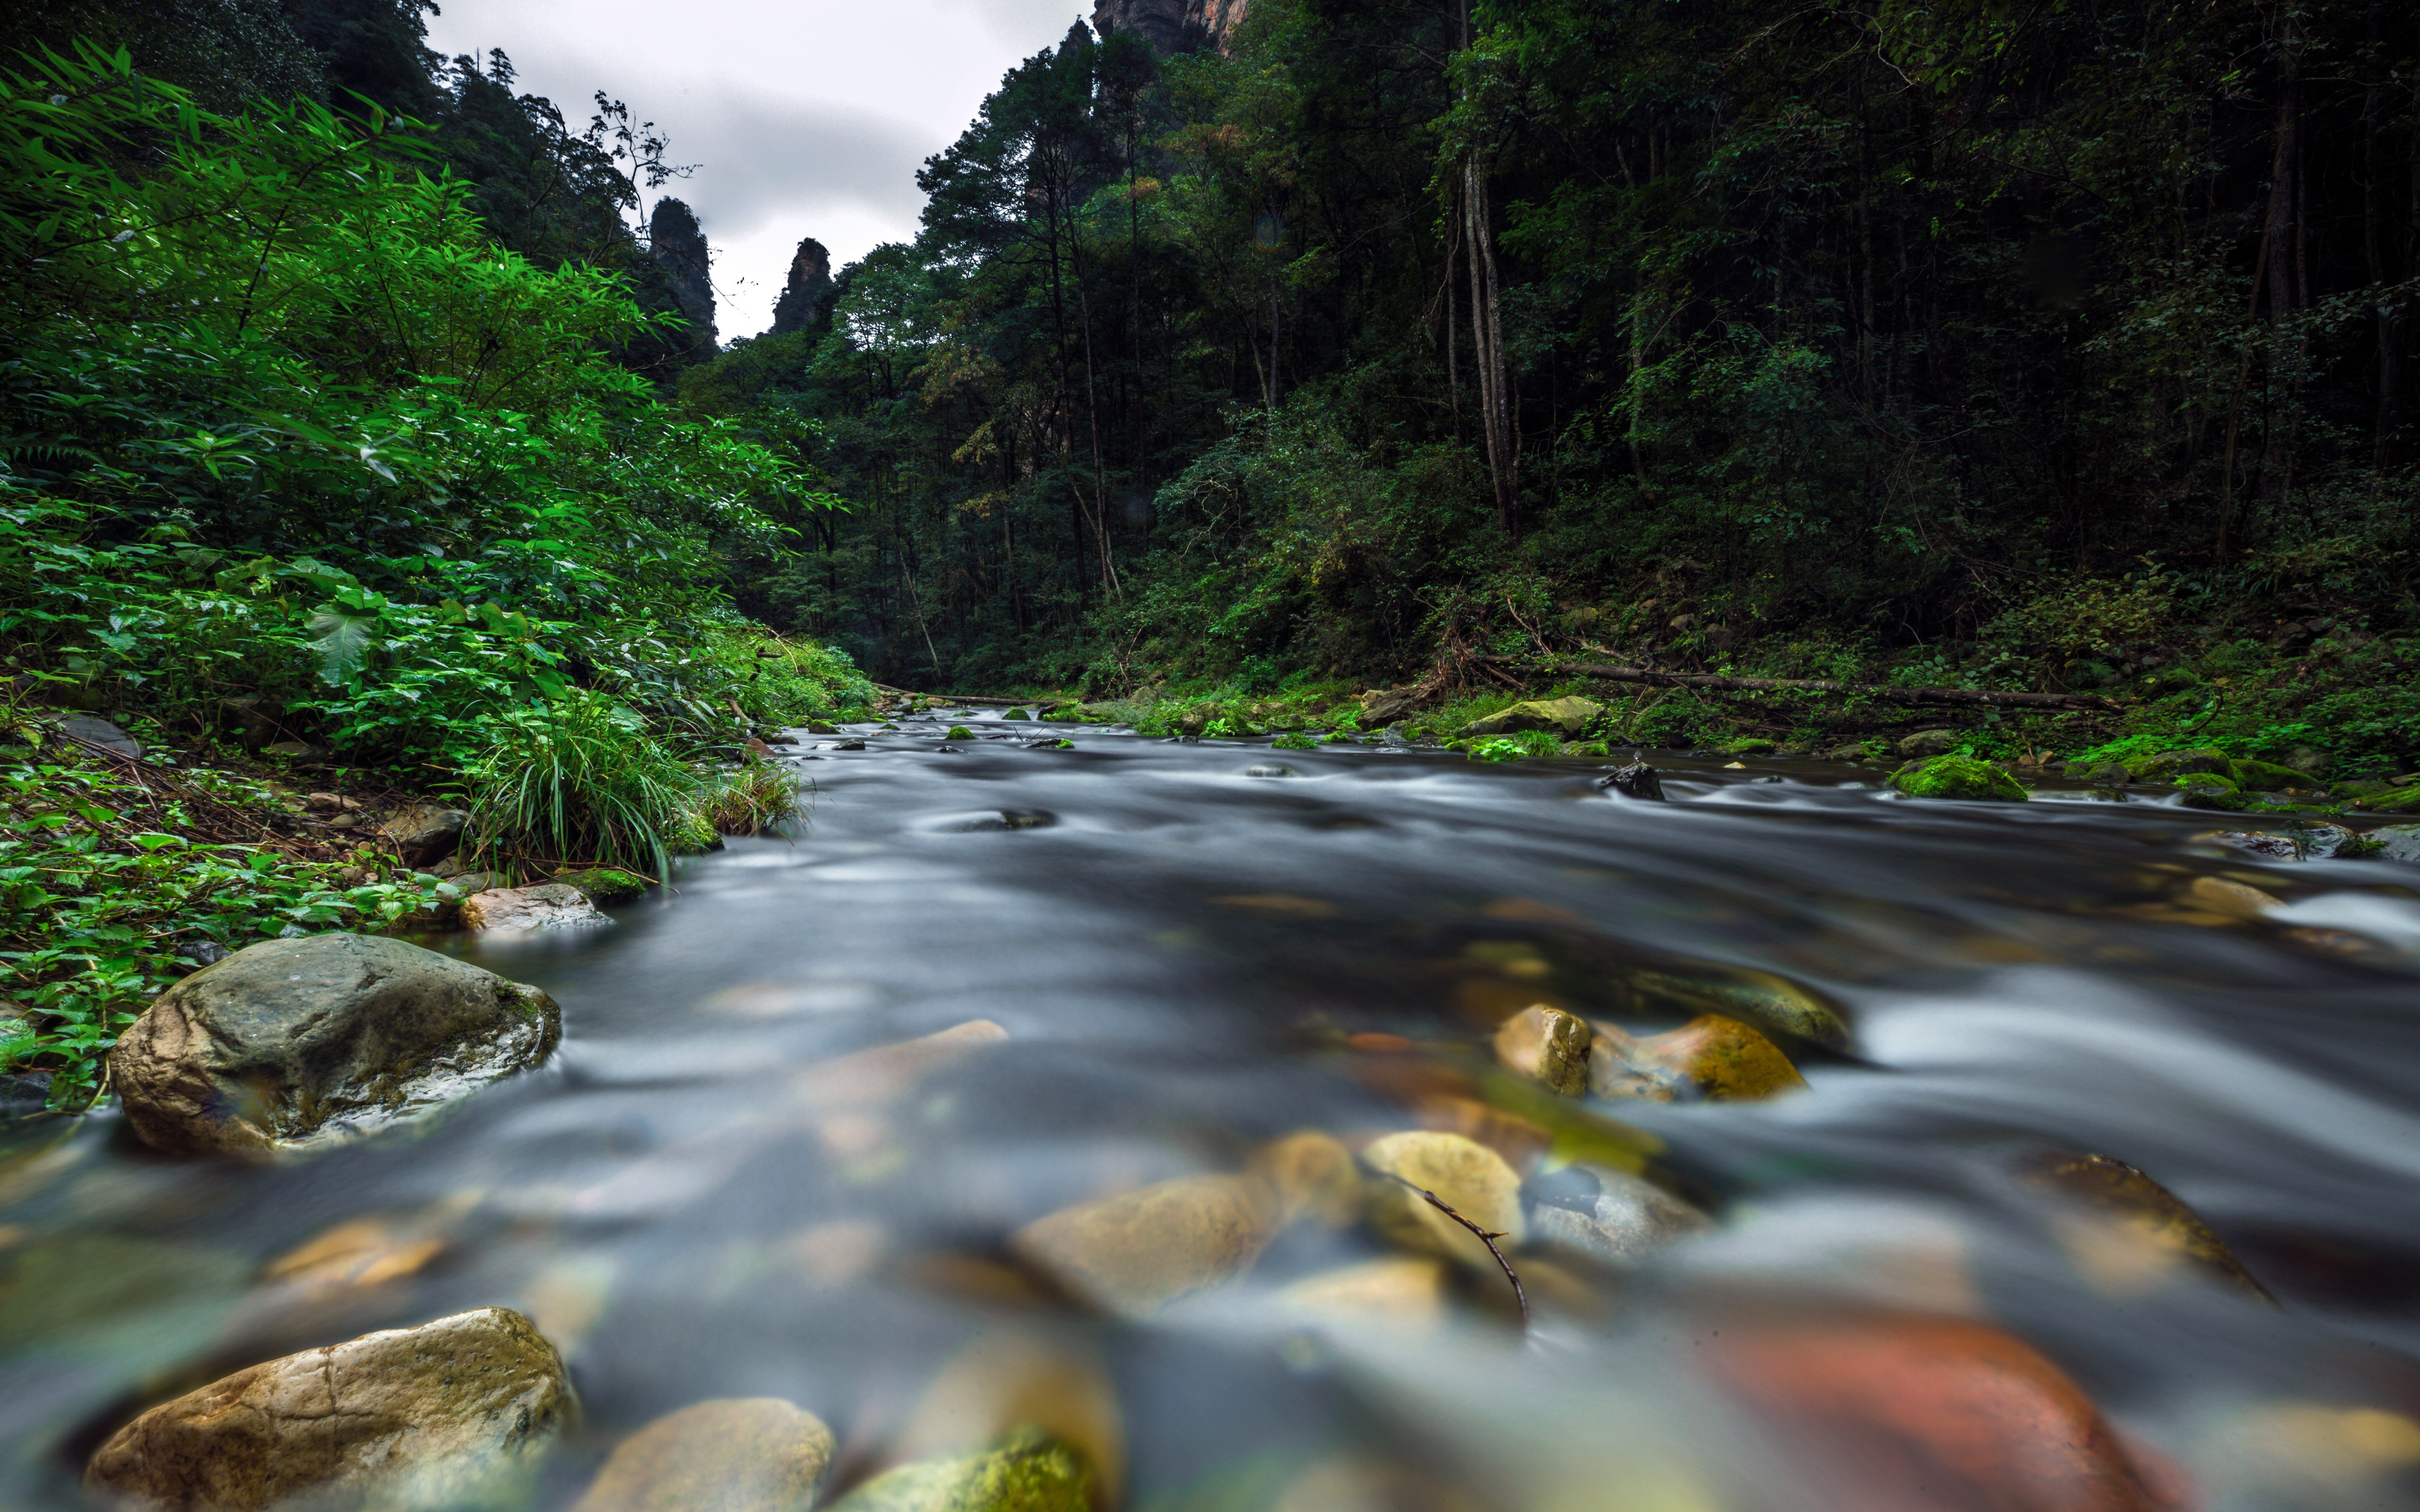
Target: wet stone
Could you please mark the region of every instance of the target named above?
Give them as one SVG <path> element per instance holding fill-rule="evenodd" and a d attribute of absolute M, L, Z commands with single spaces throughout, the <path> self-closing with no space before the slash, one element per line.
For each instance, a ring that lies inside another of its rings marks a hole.
<path fill-rule="evenodd" d="M 1339 1139 L 1320 1130 L 1302 1130 L 1270 1142 L 1253 1154 L 1253 1172 L 1266 1183 L 1276 1198 L 1277 1221 L 1280 1226 L 1307 1217 L 1332 1227 L 1342 1227 L 1357 1220 L 1364 1204 L 1361 1175 L 1349 1149 Z"/>
<path fill-rule="evenodd" d="M 1614 792 L 1630 798 L 1651 801 L 1666 801 L 1658 771 L 1642 761 L 1636 760 L 1600 779 L 1596 784 L 1598 788 Z"/>
<path fill-rule="evenodd" d="M 770 1397 L 702 1401 L 655 1420 L 618 1444 L 572 1512 L 808 1512 L 830 1472 L 835 1450 L 833 1435 L 818 1418 L 787 1401 Z"/>
<path fill-rule="evenodd" d="M 490 888 L 465 898 L 460 908 L 463 927 L 476 931 L 513 932 L 581 926 L 607 922 L 588 895 L 577 887 L 560 882 L 520 887 Z"/>
<path fill-rule="evenodd" d="M 1260 763 L 1248 767 L 1245 776 L 1255 778 L 1290 778 L 1299 775 L 1292 768 L 1280 763 Z"/>
<path fill-rule="evenodd" d="M 1418 1130 L 1384 1136 L 1362 1150 L 1362 1160 L 1377 1176 L 1370 1184 L 1370 1220 L 1380 1234 L 1410 1249 L 1441 1255 L 1476 1269 L 1494 1270 L 1497 1263 L 1481 1239 L 1422 1197 L 1425 1190 L 1488 1232 L 1505 1236 L 1497 1242 L 1508 1250 L 1522 1243 L 1527 1228 L 1520 1201 L 1520 1178 L 1498 1153 L 1461 1134 Z"/>
<path fill-rule="evenodd" d="M 1195 1176 L 1170 1180 L 1049 1214 L 1015 1233 L 1010 1249 L 1078 1298 L 1109 1312 L 1129 1316 L 1147 1315 L 1186 1295 L 1221 1283 L 1243 1272 L 1258 1256 L 1271 1231 L 1274 1203 L 1259 1180 L 1230 1176 Z"/>
<path fill-rule="evenodd" d="M 560 1033 L 560 1011 L 549 995 L 469 964 L 398 940 L 338 933 L 256 944 L 177 982 L 122 1034 L 108 1058 L 130 1123 L 146 1143 L 169 1150 L 259 1153 L 385 1122 L 467 1094 L 482 1083 L 540 1063 L 553 1048 Z"/>
<path fill-rule="evenodd" d="M 1584 1096 L 1590 1088 L 1590 1051 L 1595 1033 L 1584 1019 L 1547 1005 L 1538 1003 L 1506 1019 L 1493 1038 L 1493 1047 L 1499 1064 L 1520 1075 L 1526 1076 L 1564 1096 Z"/>
<path fill-rule="evenodd" d="M 1675 1030 L 1641 1038 L 1611 1026 L 1600 1026 L 1590 1055 L 1590 1086 L 1598 1094 L 1665 1102 L 1700 1098 L 1710 1101 L 1753 1101 L 1806 1086 L 1793 1065 L 1769 1040 L 1746 1024 L 1708 1013 Z"/>
<path fill-rule="evenodd" d="M 2207 1278 L 2273 1304 L 2274 1300 L 2227 1246 L 2191 1208 L 2142 1170 L 2108 1155 L 2053 1155 L 2035 1161 L 2020 1172 L 2026 1183 L 2077 1211 L 2102 1219 L 2139 1243 L 2141 1259 L 2150 1262 L 2142 1273 L 2154 1273 L 2170 1261 L 2191 1268 Z M 2086 1263 L 2125 1268 L 2128 1261 L 2084 1238 Z"/>
<path fill-rule="evenodd" d="M 574 1411 L 573 1394 L 554 1348 L 518 1312 L 490 1307 L 442 1318 L 414 1328 L 384 1331 L 253 1366 L 147 1411 L 111 1437 L 94 1455 L 84 1476 L 87 1489 L 139 1504 L 242 1512 L 298 1502 L 370 1500 L 379 1506 L 452 1507 L 497 1502 L 526 1477 Z"/>
<path fill-rule="evenodd" d="M 1037 1430 L 1028 1428 L 1010 1435 L 999 1447 L 985 1452 L 920 1460 L 879 1474 L 831 1504 L 831 1512 L 1090 1512 L 1094 1495 L 1094 1473 L 1079 1453 Z"/>
<path fill-rule="evenodd" d="M 1554 1173 L 1555 1186 L 1533 1180 L 1530 1238 L 1534 1243 L 1559 1249 L 1601 1264 L 1621 1267 L 1638 1265 L 1673 1242 L 1713 1227 L 1709 1216 L 1640 1177 L 1607 1168 L 1575 1165 Z"/>

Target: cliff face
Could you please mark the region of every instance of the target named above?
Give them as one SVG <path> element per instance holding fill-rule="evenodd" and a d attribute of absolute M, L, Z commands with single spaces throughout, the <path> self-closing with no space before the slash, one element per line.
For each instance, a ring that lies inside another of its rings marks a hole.
<path fill-rule="evenodd" d="M 1094 28 L 1102 35 L 1124 31 L 1140 37 L 1162 56 L 1205 45 L 1214 46 L 1223 54 L 1228 51 L 1233 31 L 1245 18 L 1249 0 L 1100 0 L 1092 17 Z"/>
<path fill-rule="evenodd" d="M 793 257 L 785 285 L 774 307 L 771 330 L 774 333 L 801 330 L 817 319 L 830 305 L 833 288 L 828 250 L 814 238 L 802 239 Z"/>
<path fill-rule="evenodd" d="M 691 349 L 708 355 L 715 349 L 714 300 L 709 272 L 709 244 L 692 210 L 680 199 L 668 197 L 658 201 L 650 219 L 650 253 L 663 268 L 675 305 L 691 325 L 688 336 Z"/>

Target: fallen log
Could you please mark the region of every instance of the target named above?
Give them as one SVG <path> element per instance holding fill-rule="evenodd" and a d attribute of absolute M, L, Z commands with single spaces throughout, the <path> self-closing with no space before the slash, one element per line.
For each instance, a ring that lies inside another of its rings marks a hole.
<path fill-rule="evenodd" d="M 959 706 L 1027 707 L 1041 711 L 1062 706 L 1070 701 L 1057 700 L 1023 700 L 927 693 L 892 687 L 885 685 L 874 684 L 876 692 L 890 696 L 921 699 L 935 706 Z"/>
<path fill-rule="evenodd" d="M 2116 711 L 2120 707 L 2108 699 L 2091 695 L 1893 687 L 1819 680 L 1750 678 L 1658 671 L 1592 663 L 1565 662 L 1549 664 L 1553 670 L 1600 680 L 1726 691 L 1803 691 L 1868 697 L 1903 703 Z"/>

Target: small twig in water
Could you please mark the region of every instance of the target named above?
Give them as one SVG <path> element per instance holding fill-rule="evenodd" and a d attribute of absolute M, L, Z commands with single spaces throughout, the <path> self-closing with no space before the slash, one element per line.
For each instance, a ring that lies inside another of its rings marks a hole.
<path fill-rule="evenodd" d="M 1388 1177 L 1419 1194 L 1431 1205 L 1481 1240 L 1513 1288 L 1525 1333 L 1529 1325 L 1529 1315 L 1522 1284 L 1514 1269 L 1496 1242 L 1504 1233 L 1488 1231 L 1441 1199 L 1432 1191 L 1421 1187 L 1394 1172 L 1385 1172 Z"/>

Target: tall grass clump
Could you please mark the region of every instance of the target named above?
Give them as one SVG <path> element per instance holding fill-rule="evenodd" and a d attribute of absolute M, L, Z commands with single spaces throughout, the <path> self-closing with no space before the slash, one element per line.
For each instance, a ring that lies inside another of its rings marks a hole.
<path fill-rule="evenodd" d="M 752 836 L 796 813 L 802 783 L 794 772 L 775 763 L 758 760 L 710 776 L 693 798 L 694 810 L 717 834 Z"/>
<path fill-rule="evenodd" d="M 647 733 L 640 716 L 601 695 L 576 689 L 551 704 L 504 715 L 495 740 L 468 768 L 470 805 L 480 858 L 511 859 L 546 867 L 591 861 L 663 875 L 667 868 L 667 840 L 678 833 L 698 795 L 697 778 L 686 764 Z"/>

